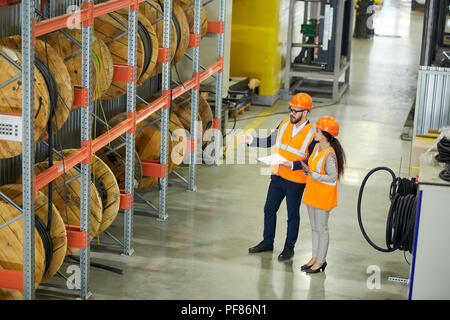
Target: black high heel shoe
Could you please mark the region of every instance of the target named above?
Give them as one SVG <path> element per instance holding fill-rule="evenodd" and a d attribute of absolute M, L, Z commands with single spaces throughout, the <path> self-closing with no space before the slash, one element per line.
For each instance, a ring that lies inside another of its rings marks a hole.
<path fill-rule="evenodd" d="M 312 274 L 314 273 L 318 273 L 323 271 L 324 272 L 327 265 L 327 262 L 324 262 L 321 267 L 317 268 L 319 269 L 314 270 L 310 268 L 305 270 L 307 274 L 308 273 Z"/>
<path fill-rule="evenodd" d="M 311 265 L 308 266 L 307 264 L 301 266 L 301 271 L 305 271 L 311 268 L 313 266 Z"/>

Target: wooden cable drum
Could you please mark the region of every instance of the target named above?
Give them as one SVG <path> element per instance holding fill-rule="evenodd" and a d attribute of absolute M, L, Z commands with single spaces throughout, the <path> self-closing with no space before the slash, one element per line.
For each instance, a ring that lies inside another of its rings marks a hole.
<path fill-rule="evenodd" d="M 182 8 L 179 4 L 173 3 L 172 25 L 171 36 L 171 60 L 174 64 L 181 60 L 189 45 L 190 34 L 189 29 L 189 24 L 186 16 Z M 163 12 L 164 11 L 163 0 L 152 1 L 149 3 L 145 2 L 140 5 L 140 10 L 143 10 L 143 12 L 152 23 L 157 20 L 161 19 L 154 24 L 158 29 L 157 34 L 161 46 L 163 42 L 163 22 L 161 13 L 156 8 Z M 161 73 L 162 69 L 162 63 L 158 63 L 157 69 L 155 74 Z"/>
<path fill-rule="evenodd" d="M 161 7 L 155 0 L 149 0 L 144 2 L 139 5 L 139 12 L 143 14 L 152 25 L 155 31 L 159 46 L 162 47 L 163 45 L 163 28 L 164 24 L 163 15 L 158 11 Z M 175 56 L 175 51 L 171 48 L 176 48 L 179 42 L 177 30 L 175 24 L 175 19 L 172 19 L 171 26 L 171 41 L 170 48 L 171 46 L 170 55 L 171 53 L 170 60 L 172 61 Z M 156 65 L 152 72 L 151 76 L 154 76 L 162 72 L 162 62 L 157 61 Z"/>
<path fill-rule="evenodd" d="M 157 121 L 153 123 L 151 122 L 155 121 L 148 118 L 136 125 L 135 145 L 137 157 L 141 160 L 160 160 L 160 145 L 161 147 L 160 125 Z M 159 179 L 152 177 L 143 177 L 137 187 L 140 188 L 148 188 L 157 184 Z M 112 126 L 114 126 L 123 121 L 127 118 L 127 113 L 119 113 L 107 122 Z M 169 156 L 172 150 L 172 142 L 169 136 Z M 170 171 L 172 164 L 170 157 L 168 158 L 168 170 Z"/>
<path fill-rule="evenodd" d="M 172 108 L 173 106 L 173 112 L 176 114 L 186 130 L 189 132 L 191 131 L 191 102 L 189 94 L 184 93 L 173 101 Z M 206 130 L 210 129 L 213 124 L 213 114 L 210 106 L 206 100 L 199 94 L 198 120 L 202 122 L 202 133 L 205 134 Z M 207 143 L 203 142 L 203 146 Z"/>
<path fill-rule="evenodd" d="M 82 58 L 81 49 L 69 36 L 79 43 L 82 43 L 82 34 L 81 30 L 64 28 L 63 30 L 68 36 L 59 31 L 56 31 L 40 37 L 41 40 L 45 41 L 56 50 L 57 53 L 63 58 L 70 75 L 74 87 L 82 87 Z M 113 73 L 113 60 L 105 43 L 99 38 L 94 36 L 93 41 L 92 70 L 92 88 L 96 88 L 92 94 L 93 99 L 100 97 L 111 85 Z M 74 105 L 72 111 L 79 107 Z"/>
<path fill-rule="evenodd" d="M 53 199 L 53 203 L 59 211 L 60 215 L 65 223 L 71 225 L 80 226 L 80 203 L 81 197 L 80 192 L 81 188 L 81 179 L 77 170 L 73 168 L 66 172 L 65 176 L 66 184 L 64 189 L 64 174 L 53 181 L 53 191 L 52 195 Z M 102 202 L 94 183 L 92 181 L 91 186 L 91 201 L 90 224 L 90 232 L 89 239 L 92 240 L 98 233 L 102 220 L 103 211 Z M 36 175 L 48 169 L 48 162 L 41 162 L 36 164 L 34 168 Z M 74 254 L 80 250 L 76 248 L 68 248 L 66 255 Z M 45 194 L 48 194 L 48 187 L 44 187 L 41 191 Z M 66 214 L 66 205 L 67 207 L 67 217 Z"/>
<path fill-rule="evenodd" d="M 187 137 L 189 133 L 186 130 L 177 115 L 173 112 L 171 112 L 169 123 L 169 132 L 172 138 L 173 148 L 171 154 L 169 154 L 172 164 L 169 169 L 169 173 L 174 170 L 182 163 L 187 150 Z M 160 115 L 153 113 L 147 118 L 153 120 L 160 119 Z M 146 106 L 141 104 L 136 107 L 137 112 L 142 109 Z M 147 98 L 150 103 L 158 98 L 154 96 L 150 96 L 152 97 Z"/>
<path fill-rule="evenodd" d="M 113 172 L 106 163 L 101 160 L 98 156 L 94 155 L 92 162 L 92 174 L 95 186 L 102 202 L 103 213 L 101 223 L 97 233 L 103 233 L 114 221 L 119 211 L 120 201 L 120 192 L 118 184 Z M 78 149 L 66 149 L 61 152 L 64 157 L 68 156 Z M 59 160 L 60 157 L 54 156 L 54 160 Z"/>
<path fill-rule="evenodd" d="M 64 63 L 64 61 L 51 46 L 43 41 L 36 39 L 35 48 L 35 56 L 47 66 L 55 82 L 57 89 L 57 96 L 55 106 L 55 111 L 52 118 L 52 129 L 54 133 L 62 127 L 66 121 L 70 113 L 73 103 L 74 95 L 73 88 L 69 73 Z M 21 36 L 11 36 L 0 40 L 0 44 L 17 50 L 21 50 Z M 47 130 L 44 130 L 38 141 L 46 140 L 48 136 Z"/>
<path fill-rule="evenodd" d="M 179 40 L 177 48 L 173 62 L 175 64 L 180 61 L 183 57 L 189 45 L 190 34 L 189 25 L 186 15 L 183 10 L 181 6 L 176 3 L 173 3 L 173 19 L 179 26 L 176 28 L 180 30 L 179 33 L 181 36 L 181 40 Z"/>
<path fill-rule="evenodd" d="M 137 154 L 141 160 L 159 160 L 160 158 L 161 139 L 160 130 L 160 122 L 153 119 L 146 118 L 146 119 L 137 124 L 136 127 L 135 143 Z M 143 177 L 137 188 L 149 188 L 158 184 L 158 178 L 150 177 Z M 109 124 L 113 126 L 127 118 L 127 113 L 121 113 L 109 120 Z M 170 173 L 173 165 L 170 155 L 168 159 L 168 171 Z M 169 141 L 168 154 L 171 155 L 172 149 L 172 140 L 170 136 L 168 140 Z M 136 108 L 141 109 L 145 105 L 141 105 Z"/>
<path fill-rule="evenodd" d="M 183 10 L 184 11 L 188 21 L 190 29 L 190 33 L 194 33 L 194 4 L 190 1 L 192 0 L 175 0 L 175 3 L 181 6 Z M 205 9 L 202 6 L 201 13 L 201 38 L 202 38 L 206 35 L 208 26 L 208 21 L 207 21 Z"/>
<path fill-rule="evenodd" d="M 67 237 L 64 223 L 56 207 L 52 205 L 52 210 L 50 232 L 48 232 L 48 199 L 42 192 L 38 191 L 34 202 L 36 219 L 35 222 L 35 288 L 40 283 L 50 278 L 60 269 L 66 255 L 67 245 Z M 0 268 L 10 270 L 23 271 L 23 245 L 22 241 L 23 227 L 23 219 L 19 219 L 5 227 L 0 229 Z M 4 185 L 0 187 L 0 191 L 10 198 L 17 206 L 22 206 L 22 184 L 15 184 L 13 185 Z M 0 199 L 0 225 L 19 215 L 21 213 L 11 205 L 2 199 Z M 23 299 L 22 291 L 6 289 L 0 289 L 0 300 L 9 299 Z"/>
<path fill-rule="evenodd" d="M 96 154 L 112 171 L 115 177 L 119 187 L 119 189 L 125 189 L 125 181 L 126 165 L 125 156 L 126 150 L 125 146 L 122 147 L 114 151 L 114 146 L 118 146 L 122 143 L 118 140 L 115 140 L 110 143 L 110 146 L 106 146 L 99 150 Z M 135 166 L 134 175 L 134 186 L 135 188 L 139 185 L 142 180 L 143 175 L 142 170 L 142 165 L 137 152 L 134 152 L 134 168 Z"/>
<path fill-rule="evenodd" d="M 107 164 L 114 174 L 120 189 L 125 189 L 125 178 L 126 166 L 125 162 L 126 156 L 126 147 L 121 139 L 116 139 L 108 142 L 110 143 L 95 153 L 101 160 Z M 142 165 L 137 152 L 135 150 L 134 155 L 134 186 L 137 187 L 140 183 L 142 181 L 143 173 Z M 107 124 L 112 127 L 127 119 L 126 113 L 117 115 L 111 120 L 109 120 Z M 104 128 L 106 127 L 102 127 L 96 130 L 99 135 L 108 131 Z"/>
<path fill-rule="evenodd" d="M 114 64 L 123 64 L 128 65 L 128 27 L 128 19 L 122 15 L 117 13 L 111 13 L 100 16 L 94 19 L 94 34 L 106 43 L 111 54 L 112 58 Z M 145 51 L 144 43 L 145 39 L 142 38 L 142 33 L 138 32 L 136 62 L 136 79 L 139 79 L 146 70 L 144 69 L 145 65 L 150 65 L 151 57 L 149 50 Z M 127 93 L 127 82 L 123 81 L 113 80 L 109 89 L 100 97 L 104 100 L 113 99 L 122 96 Z M 149 45 L 147 42 L 147 49 Z"/>
<path fill-rule="evenodd" d="M 138 13 L 138 36 L 142 39 L 144 46 L 144 50 L 145 54 L 143 70 L 141 76 L 137 78 L 136 85 L 139 86 L 146 80 L 155 74 L 155 69 L 158 63 L 159 45 L 162 44 L 157 36 L 156 30 L 152 25 L 149 19 L 142 13 Z M 128 8 L 124 8 L 116 12 L 122 16 L 128 21 Z"/>
<path fill-rule="evenodd" d="M 0 45 L 0 84 L 10 80 L 14 77 L 20 76 L 14 80 L 0 89 L 0 113 L 22 116 L 22 79 L 20 75 L 21 71 L 8 61 L 2 54 L 14 61 L 17 65 L 21 66 L 22 62 L 22 54 L 17 50 Z M 34 72 L 34 141 L 37 141 L 47 130 L 47 125 L 50 114 L 50 97 L 46 82 L 43 76 L 36 66 Z M 10 158 L 18 155 L 22 153 L 22 143 L 14 141 L 0 140 L 0 158 Z"/>

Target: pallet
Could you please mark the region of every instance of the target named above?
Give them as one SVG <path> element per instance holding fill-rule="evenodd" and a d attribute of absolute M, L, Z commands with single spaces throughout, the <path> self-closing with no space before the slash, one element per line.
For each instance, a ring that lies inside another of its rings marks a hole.
<path fill-rule="evenodd" d="M 239 115 L 243 114 L 245 111 L 249 111 L 251 106 L 251 103 L 249 103 L 236 110 L 232 110 L 229 112 L 229 116 L 235 118 Z"/>

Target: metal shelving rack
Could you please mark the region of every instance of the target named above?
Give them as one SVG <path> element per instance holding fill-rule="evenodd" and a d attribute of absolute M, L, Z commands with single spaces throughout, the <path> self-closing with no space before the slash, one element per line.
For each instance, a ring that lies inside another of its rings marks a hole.
<path fill-rule="evenodd" d="M 295 15 L 295 6 L 296 2 L 301 1 L 305 3 L 305 12 L 310 4 L 318 1 L 304 0 L 290 0 L 289 11 L 288 32 L 288 36 L 286 56 L 286 69 L 284 83 L 284 87 L 280 92 L 280 99 L 289 100 L 300 90 L 308 92 L 309 89 L 312 93 L 318 93 L 321 95 L 313 96 L 314 101 L 334 104 L 338 101 L 348 88 L 350 79 L 350 69 L 352 28 L 349 28 L 347 36 L 350 42 L 349 46 L 347 59 L 343 60 L 341 56 L 342 41 L 345 30 L 343 30 L 344 22 L 344 8 L 345 2 L 350 0 L 338 0 L 338 5 L 336 35 L 336 43 L 334 59 L 334 72 L 322 71 L 303 70 L 299 67 L 296 67 L 292 60 L 292 50 L 296 47 L 306 47 L 310 46 L 317 47 L 317 45 L 312 45 L 301 43 L 293 43 L 293 34 Z M 302 86 L 306 80 L 319 83 L 323 87 L 332 87 L 329 89 L 321 89 Z M 354 9 L 354 1 L 351 1 L 350 14 L 349 21 L 353 21 Z M 302 79 L 292 84 L 292 79 L 297 77 Z M 339 81 L 345 73 L 344 82 Z M 305 23 L 307 22 L 305 14 Z"/>
<path fill-rule="evenodd" d="M 22 154 L 23 194 L 23 208 L 15 206 L 13 202 L 1 193 L 2 198 L 13 205 L 21 212 L 19 216 L 0 226 L 1 228 L 21 218 L 23 219 L 23 272 L 0 269 L 0 287 L 21 290 L 25 300 L 35 299 L 34 214 L 34 198 L 36 192 L 72 168 L 81 163 L 81 208 L 80 231 L 72 230 L 67 243 L 80 244 L 80 264 L 81 276 L 80 299 L 88 299 L 91 294 L 89 290 L 90 244 L 86 239 L 90 229 L 90 199 L 91 165 L 92 154 L 122 135 L 126 133 L 126 170 L 125 193 L 121 195 L 121 208 L 125 209 L 124 226 L 124 254 L 132 255 L 134 199 L 134 141 L 137 124 L 161 108 L 161 156 L 159 164 L 154 164 L 155 169 L 163 173 L 161 180 L 159 215 L 163 219 L 167 218 L 166 208 L 167 182 L 169 108 L 172 100 L 192 89 L 192 119 L 196 119 L 198 112 L 198 98 L 200 83 L 217 73 L 216 81 L 217 91 L 216 112 L 213 127 L 216 139 L 215 145 L 220 151 L 221 135 L 220 137 L 221 96 L 224 42 L 225 4 L 226 0 L 220 0 L 220 9 L 219 22 L 208 22 L 208 32 L 218 33 L 218 61 L 199 73 L 200 37 L 200 28 L 202 0 L 191 0 L 195 6 L 194 33 L 190 37 L 199 40 L 194 42 L 193 78 L 173 89 L 170 88 L 170 39 L 170 28 L 172 16 L 172 0 L 164 0 L 164 27 L 163 46 L 160 50 L 163 54 L 162 90 L 162 96 L 136 113 L 136 67 L 138 10 L 139 4 L 146 0 L 112 0 L 96 5 L 93 0 L 83 0 L 83 9 L 78 11 L 82 28 L 82 88 L 75 93 L 82 102 L 81 148 L 65 158 L 64 165 L 59 161 L 45 171 L 36 176 L 34 172 L 35 153 L 34 128 L 34 38 L 67 27 L 69 14 L 35 23 L 35 0 L 22 0 L 21 6 L 22 34 L 22 111 L 23 131 Z M 127 106 L 128 118 L 114 127 L 106 133 L 92 140 L 92 117 L 91 62 L 94 18 L 121 9 L 129 6 L 128 25 L 128 58 L 127 75 L 122 76 L 122 81 L 127 81 Z M 195 161 L 191 161 L 189 189 L 195 190 Z M 192 137 L 191 159 L 195 159 L 196 151 L 196 124 L 194 120 Z M 219 152 L 216 152 L 215 165 L 220 164 Z"/>

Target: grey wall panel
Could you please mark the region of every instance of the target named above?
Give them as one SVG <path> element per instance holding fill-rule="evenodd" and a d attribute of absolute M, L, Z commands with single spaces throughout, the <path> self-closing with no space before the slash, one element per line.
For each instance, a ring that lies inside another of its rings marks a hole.
<path fill-rule="evenodd" d="M 437 130 L 445 126 L 450 125 L 450 68 L 425 67 L 421 67 L 419 71 L 414 124 L 414 135 L 419 134 L 426 134 L 429 128 Z"/>

